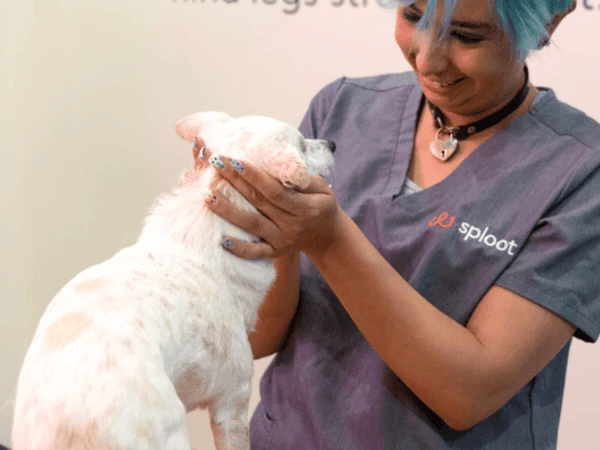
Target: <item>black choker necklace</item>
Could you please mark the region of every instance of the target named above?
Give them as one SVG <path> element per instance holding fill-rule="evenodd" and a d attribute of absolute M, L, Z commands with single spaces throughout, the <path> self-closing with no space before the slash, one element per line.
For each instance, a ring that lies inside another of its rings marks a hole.
<path fill-rule="evenodd" d="M 433 116 L 437 132 L 435 141 L 430 144 L 430 151 L 435 157 L 444 162 L 450 159 L 458 147 L 458 141 L 463 140 L 470 136 L 493 126 L 500 122 L 511 114 L 523 103 L 529 92 L 529 74 L 527 66 L 525 66 L 525 83 L 520 91 L 506 106 L 487 117 L 475 122 L 469 124 L 456 127 L 449 127 L 445 126 L 445 120 L 441 111 L 434 105 L 428 101 L 427 102 Z"/>

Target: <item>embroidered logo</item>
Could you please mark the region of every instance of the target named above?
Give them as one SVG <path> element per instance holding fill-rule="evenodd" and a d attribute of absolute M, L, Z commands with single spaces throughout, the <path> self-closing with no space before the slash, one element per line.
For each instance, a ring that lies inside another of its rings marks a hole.
<path fill-rule="evenodd" d="M 474 240 L 478 243 L 482 243 L 489 247 L 493 247 L 496 251 L 505 252 L 512 256 L 516 254 L 512 251 L 518 247 L 518 245 L 514 240 L 509 241 L 505 239 L 500 239 L 490 232 L 490 228 L 486 226 L 483 230 L 479 227 L 470 224 L 466 222 L 462 222 L 458 230 L 460 234 L 464 235 L 463 241 L 467 241 Z M 456 217 L 444 211 L 438 216 L 433 217 L 428 223 L 429 228 L 430 227 L 438 226 L 444 229 L 449 229 L 455 224 Z"/>
<path fill-rule="evenodd" d="M 454 223 L 456 218 L 454 216 L 450 217 L 449 213 L 448 212 L 444 212 L 437 217 L 435 217 L 427 224 L 431 227 L 437 225 L 438 225 L 443 228 L 446 229 L 450 228 Z M 449 216 L 450 218 L 448 221 Z"/>

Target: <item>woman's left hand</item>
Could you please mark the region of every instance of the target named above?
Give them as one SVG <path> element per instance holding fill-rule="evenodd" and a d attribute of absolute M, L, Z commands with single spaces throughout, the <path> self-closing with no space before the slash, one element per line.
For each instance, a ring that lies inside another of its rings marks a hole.
<path fill-rule="evenodd" d="M 322 177 L 310 176 L 310 186 L 300 191 L 285 187 L 277 180 L 265 172 L 244 161 L 241 162 L 243 169 L 239 170 L 239 161 L 233 167 L 230 158 L 221 156 L 224 164 L 213 165 L 225 179 L 231 183 L 243 196 L 259 210 L 260 214 L 239 210 L 225 198 L 213 192 L 206 200 L 207 206 L 220 217 L 248 232 L 260 237 L 263 241 L 254 243 L 239 240 L 224 235 L 223 246 L 230 252 L 240 257 L 248 259 L 272 259 L 289 253 L 302 251 L 306 253 L 324 251 L 334 238 L 339 217 L 339 207 L 331 189 Z M 210 161 L 211 155 L 210 149 L 204 148 L 205 161 Z M 198 145 L 202 147 L 204 143 L 199 139 Z"/>

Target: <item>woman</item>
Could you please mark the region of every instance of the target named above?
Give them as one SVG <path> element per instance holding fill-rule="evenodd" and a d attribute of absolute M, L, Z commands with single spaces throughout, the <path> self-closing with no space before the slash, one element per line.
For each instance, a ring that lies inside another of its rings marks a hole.
<path fill-rule="evenodd" d="M 278 352 L 261 383 L 262 400 L 250 424 L 253 450 L 324 449 L 555 449 L 569 346 L 572 336 L 595 342 L 600 331 L 600 284 L 594 274 L 600 264 L 600 237 L 595 219 L 600 215 L 600 125 L 580 112 L 560 102 L 552 91 L 530 85 L 524 57 L 545 45 L 562 19 L 576 7 L 570 0 L 418 0 L 398 6 L 395 40 L 415 73 L 333 81 L 316 96 L 300 128 L 305 136 L 332 140 L 337 144 L 335 173 L 326 180 L 315 177 L 306 192 L 287 192 L 273 179 L 246 164 L 242 171 L 235 170 L 227 159 L 223 174 L 264 213 L 260 216 L 237 211 L 222 198 L 208 205 L 218 214 L 265 240 L 254 244 L 229 239 L 225 244 L 232 253 L 243 258 L 275 258 L 279 278 L 260 312 L 260 322 L 250 338 L 256 358 Z"/>

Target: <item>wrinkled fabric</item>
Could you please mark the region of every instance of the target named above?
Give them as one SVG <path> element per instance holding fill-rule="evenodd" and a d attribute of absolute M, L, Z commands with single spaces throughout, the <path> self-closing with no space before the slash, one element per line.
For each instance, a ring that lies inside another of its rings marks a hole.
<path fill-rule="evenodd" d="M 410 160 L 422 92 L 413 73 L 353 79 L 342 78 L 328 85 L 314 98 L 300 128 L 304 136 L 334 140 L 336 144 L 336 167 L 328 179 L 340 204 L 370 241 L 405 280 L 435 307 L 464 326 L 482 297 L 494 285 L 502 286 L 554 312 L 577 327 L 576 338 L 595 342 L 600 332 L 600 233 L 600 124 L 558 100 L 550 89 L 527 112 L 483 144 L 440 183 L 409 195 L 400 195 Z M 550 363 L 500 410 L 468 431 L 454 431 L 411 392 L 371 348 L 314 266 L 302 255 L 300 301 L 285 344 L 267 370 L 261 382 L 261 400 L 251 420 L 252 450 L 422 450 L 461 449 L 498 450 L 555 449 L 568 356 L 569 343 Z"/>

